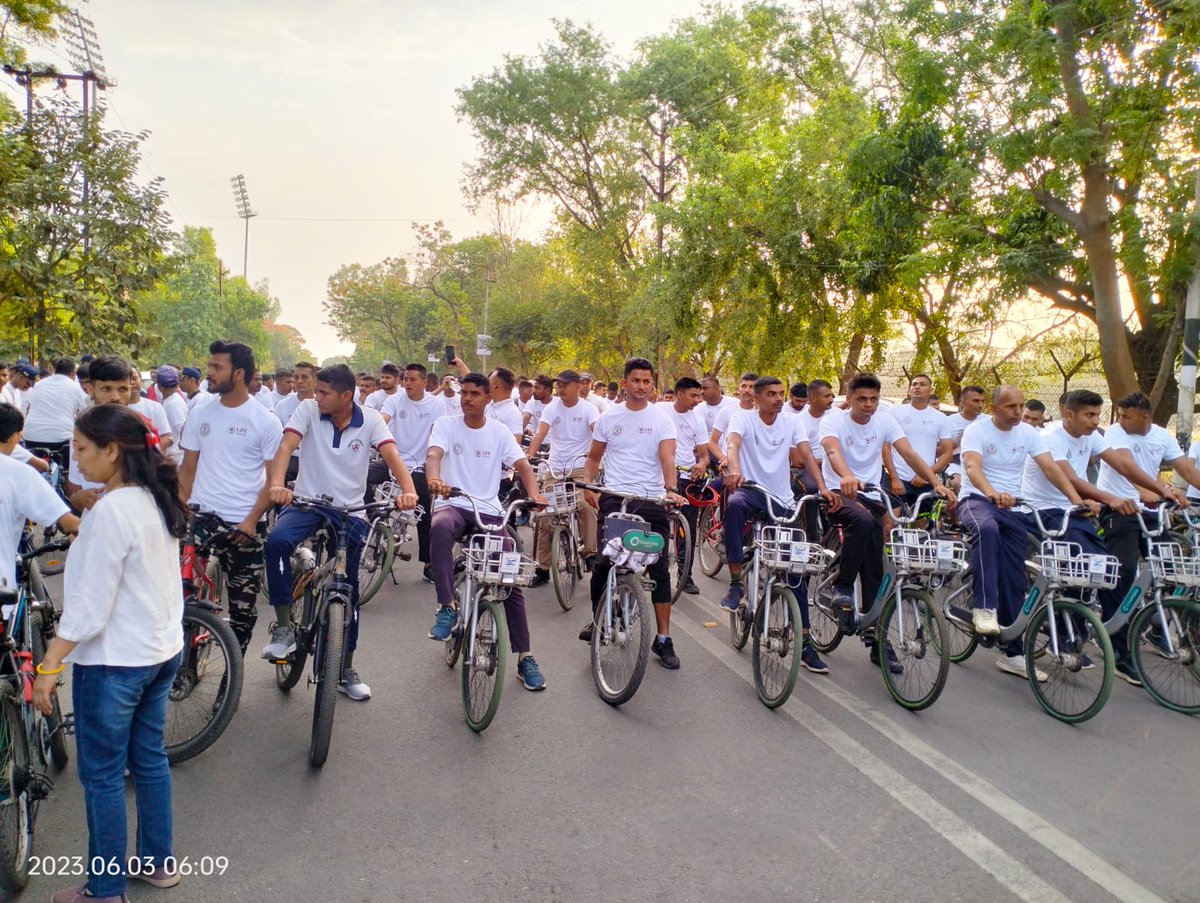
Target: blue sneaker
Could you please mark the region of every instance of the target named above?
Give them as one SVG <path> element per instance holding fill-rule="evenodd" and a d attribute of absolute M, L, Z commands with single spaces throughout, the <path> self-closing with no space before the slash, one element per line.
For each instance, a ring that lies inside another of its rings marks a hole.
<path fill-rule="evenodd" d="M 537 664 L 532 656 L 525 656 L 519 660 L 517 671 L 518 676 L 526 689 L 532 691 L 539 691 L 545 689 L 546 681 Z"/>
<path fill-rule="evenodd" d="M 458 614 L 451 606 L 445 606 L 438 609 L 435 623 L 428 632 L 428 638 L 442 642 L 449 640 L 458 622 Z"/>
<path fill-rule="evenodd" d="M 819 656 L 815 648 L 810 641 L 804 640 L 801 658 L 801 663 L 804 668 L 810 672 L 817 674 L 829 674 L 829 668 Z"/>
<path fill-rule="evenodd" d="M 735 613 L 740 609 L 744 595 L 744 587 L 739 583 L 730 585 L 729 589 L 720 602 L 720 607 L 728 611 Z"/>

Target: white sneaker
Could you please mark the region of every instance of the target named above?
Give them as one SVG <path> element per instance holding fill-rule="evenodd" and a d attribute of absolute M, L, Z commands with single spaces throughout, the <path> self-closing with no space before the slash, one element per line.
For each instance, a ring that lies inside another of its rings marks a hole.
<path fill-rule="evenodd" d="M 346 669 L 343 673 L 342 678 L 337 687 L 338 691 L 348 696 L 352 701 L 364 701 L 371 698 L 371 691 L 369 686 L 363 683 L 354 669 Z"/>
<path fill-rule="evenodd" d="M 975 633 L 981 636 L 998 636 L 1002 632 L 999 624 L 996 611 L 992 609 L 978 608 L 973 611 L 972 622 Z"/>
<path fill-rule="evenodd" d="M 996 662 L 996 667 L 1003 672 L 1027 679 L 1027 673 L 1024 655 L 1007 656 L 1003 654 Z M 1036 680 L 1040 683 L 1048 681 L 1048 675 L 1039 669 L 1035 669 Z"/>

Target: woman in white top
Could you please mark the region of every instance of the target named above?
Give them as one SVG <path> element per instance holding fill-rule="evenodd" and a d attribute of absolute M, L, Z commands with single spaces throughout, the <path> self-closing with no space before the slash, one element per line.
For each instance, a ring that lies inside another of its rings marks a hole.
<path fill-rule="evenodd" d="M 53 903 L 123 901 L 129 874 L 162 888 L 178 883 L 179 875 L 166 867 L 174 861 L 171 780 L 163 742 L 167 700 L 182 647 L 182 586 L 179 573 L 179 541 L 186 529 L 187 513 L 179 499 L 176 468 L 164 459 L 159 438 L 141 417 L 123 405 L 100 405 L 83 412 L 76 423 L 74 456 L 85 479 L 103 484 L 105 492 L 83 520 L 66 564 L 63 614 L 56 637 L 37 666 L 35 705 L 48 714 L 51 694 L 67 659 L 71 661 L 78 771 L 85 795 L 89 829 L 88 884 L 55 893 Z M 124 771 L 128 769 L 136 790 L 138 819 L 136 867 L 128 867 Z"/>

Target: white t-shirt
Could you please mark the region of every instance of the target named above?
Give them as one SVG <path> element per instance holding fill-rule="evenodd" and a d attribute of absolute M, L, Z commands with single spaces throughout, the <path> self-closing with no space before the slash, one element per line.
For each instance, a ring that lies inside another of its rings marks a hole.
<path fill-rule="evenodd" d="M 729 396 L 722 396 L 720 402 L 716 405 L 711 405 L 703 401 L 698 405 L 696 409 L 702 416 L 706 424 L 706 428 L 710 434 L 715 425 L 715 420 L 719 412 L 723 409 L 732 405 L 738 405 L 737 400 Z"/>
<path fill-rule="evenodd" d="M 132 667 L 159 664 L 178 654 L 182 648 L 183 595 L 179 572 L 179 540 L 170 535 L 150 492 L 142 487 L 123 487 L 106 494 L 82 519 L 79 533 L 68 554 L 65 571 L 63 613 L 57 632 L 61 638 L 79 643 L 65 659 L 75 664 Z"/>
<path fill-rule="evenodd" d="M 545 408 L 541 420 L 548 426 L 546 440 L 550 445 L 549 466 L 555 473 L 563 473 L 582 466 L 591 446 L 594 425 L 600 416 L 595 407 L 581 399 L 568 408 L 560 397 L 555 397 Z"/>
<path fill-rule="evenodd" d="M 1061 422 L 1057 422 L 1040 431 L 1044 446 L 1056 462 L 1067 460 L 1078 478 L 1085 480 L 1090 459 L 1102 453 L 1109 447 L 1105 437 L 1097 431 L 1081 437 L 1071 437 L 1063 427 Z M 1070 500 L 1051 484 L 1035 460 L 1029 457 L 1024 463 L 1020 494 L 1021 498 L 1038 508 L 1053 508 L 1064 509 L 1070 505 Z"/>
<path fill-rule="evenodd" d="M 430 436 L 434 423 L 448 412 L 443 397 L 425 393 L 419 401 L 411 400 L 406 391 L 401 390 L 388 398 L 381 412 L 391 418 L 388 425 L 403 460 L 410 470 L 424 467 Z"/>
<path fill-rule="evenodd" d="M 28 444 L 35 445 L 40 442 L 60 442 L 70 440 L 73 435 L 75 418 L 91 403 L 74 378 L 61 374 L 56 374 L 36 383 L 29 392 L 29 408 L 24 427 L 24 437 Z"/>
<path fill-rule="evenodd" d="M 724 406 L 717 414 L 710 431 L 715 430 L 719 431 L 718 443 L 718 447 L 723 454 L 726 450 L 727 446 L 727 433 L 729 424 L 733 415 L 738 412 L 744 410 L 754 410 L 753 408 L 749 409 L 743 409 L 739 403 Z"/>
<path fill-rule="evenodd" d="M 7 403 L 21 411 L 22 408 L 20 393 L 12 382 L 8 382 L 2 387 L 0 387 L 0 403 Z"/>
<path fill-rule="evenodd" d="M 992 418 L 981 416 L 968 425 L 961 437 L 961 453 L 976 452 L 981 455 L 984 475 L 996 492 L 1020 496 L 1026 458 L 1037 456 L 1046 450 L 1042 432 L 1025 423 L 1019 423 L 1007 432 L 996 427 Z M 971 480 L 963 468 L 961 496 L 984 494 L 970 482 Z"/>
<path fill-rule="evenodd" d="M 182 463 L 183 455 L 181 441 L 188 414 L 188 407 L 181 393 L 176 391 L 162 401 L 162 405 L 168 421 L 174 441 L 171 447 L 167 452 L 167 457 L 177 464 Z"/>
<path fill-rule="evenodd" d="M 1188 456 L 1194 463 L 1200 466 L 1200 440 L 1196 440 L 1191 443 Z M 1189 483 L 1187 489 L 1187 497 L 1191 500 L 1200 501 L 1200 490 Z"/>
<path fill-rule="evenodd" d="M 46 527 L 54 524 L 64 515 L 70 513 L 70 509 L 36 470 L 6 455 L 0 455 L 0 581 L 10 587 L 16 587 L 16 561 L 22 531 L 27 519 Z"/>
<path fill-rule="evenodd" d="M 827 415 L 821 418 L 820 442 L 830 437 L 837 439 L 843 459 L 857 480 L 866 483 L 879 484 L 882 476 L 882 447 L 884 442 L 893 443 L 905 437 L 904 432 L 890 413 L 878 411 L 864 424 L 857 423 L 849 412 L 833 417 Z M 833 470 L 827 454 L 822 463 L 822 473 L 827 487 L 831 490 L 840 489 L 840 476 Z"/>
<path fill-rule="evenodd" d="M 984 415 L 977 415 L 974 420 L 968 420 L 957 412 L 947 417 L 950 437 L 955 442 L 956 452 L 955 457 L 947 467 L 946 472 L 948 476 L 964 473 L 961 466 L 961 454 L 959 448 L 962 436 L 966 428 L 973 423 L 978 422 L 982 419 L 989 419 Z"/>
<path fill-rule="evenodd" d="M 674 402 L 659 402 L 658 404 L 671 418 L 675 425 L 677 435 L 676 442 L 675 462 L 677 466 L 690 469 L 696 462 L 695 447 L 708 445 L 709 434 L 706 430 L 703 418 L 696 408 L 680 413 L 675 407 Z"/>
<path fill-rule="evenodd" d="M 282 401 L 274 408 L 273 413 L 282 425 L 286 424 L 302 400 L 297 393 L 293 392 Z M 299 458 L 299 447 L 292 454 L 293 458 Z"/>
<path fill-rule="evenodd" d="M 371 449 L 394 443 L 391 433 L 379 412 L 355 403 L 350 421 L 344 430 L 337 430 L 331 417 L 320 413 L 315 398 L 300 403 L 284 429 L 302 437 L 300 464 L 294 492 L 297 496 L 312 498 L 329 495 L 335 505 L 350 506 L 362 503 L 366 488 Z M 361 510 L 354 515 L 366 518 Z"/>
<path fill-rule="evenodd" d="M 404 389 L 398 387 L 390 393 L 383 389 L 378 389 L 369 394 L 366 400 L 363 404 L 378 411 L 383 411 L 387 402 L 399 395 L 405 395 Z"/>
<path fill-rule="evenodd" d="M 593 392 L 585 396 L 580 396 L 583 400 L 590 403 L 597 409 L 598 413 L 603 413 L 613 406 L 607 399 L 601 398 Z"/>
<path fill-rule="evenodd" d="M 269 390 L 264 386 L 253 396 L 258 403 L 269 410 L 272 410 L 272 397 L 274 394 L 273 390 Z"/>
<path fill-rule="evenodd" d="M 739 410 L 730 421 L 728 435 L 740 435 L 739 460 L 741 473 L 747 479 L 766 487 L 767 491 L 779 501 L 791 506 L 795 503 L 790 476 L 790 450 L 798 444 L 808 442 L 807 436 L 797 417 L 779 414 L 770 426 L 763 420 L 760 412 Z"/>
<path fill-rule="evenodd" d="M 781 410 L 781 415 L 796 417 L 800 416 L 807 408 L 807 404 L 799 410 L 795 409 L 792 405 L 790 400 L 786 400 Z"/>
<path fill-rule="evenodd" d="M 522 414 L 514 400 L 510 398 L 497 402 L 488 405 L 486 413 L 487 417 L 498 421 L 505 425 L 515 437 L 520 437 L 524 431 Z"/>
<path fill-rule="evenodd" d="M 523 414 L 528 414 L 530 418 L 525 431 L 531 434 L 536 432 L 541 421 L 542 416 L 547 406 L 545 403 L 535 399 L 531 399 L 525 405 L 523 409 Z"/>
<path fill-rule="evenodd" d="M 649 404 L 637 411 L 631 411 L 624 402 L 613 406 L 596 420 L 593 432 L 594 439 L 606 445 L 603 458 L 604 462 L 606 486 L 617 491 L 661 498 L 665 492 L 665 483 L 659 457 L 659 446 L 663 440 L 676 440 L 677 436 L 674 421 L 656 405 Z"/>
<path fill-rule="evenodd" d="M 451 396 L 444 393 L 436 397 L 441 397 L 445 403 L 448 413 L 453 416 L 461 416 L 461 402 L 458 392 Z"/>
<path fill-rule="evenodd" d="M 501 514 L 502 510 L 498 497 L 499 486 L 503 468 L 514 464 L 523 457 L 523 452 L 508 427 L 499 420 L 486 417 L 482 428 L 468 427 L 463 416 L 442 416 L 434 423 L 428 446 L 444 450 L 440 471 L 441 480 L 476 498 L 481 513 Z M 437 499 L 434 503 L 435 508 L 450 505 L 471 511 L 471 501 L 465 498 L 451 498 L 447 500 Z"/>
<path fill-rule="evenodd" d="M 250 513 L 266 479 L 264 464 L 273 459 L 282 437 L 282 427 L 277 417 L 259 405 L 248 400 L 237 407 L 228 407 L 219 402 L 202 405 L 191 413 L 181 446 L 185 450 L 199 453 L 190 501 L 199 505 L 202 510 L 213 511 L 225 522 L 240 524 Z"/>
<path fill-rule="evenodd" d="M 832 417 L 841 416 L 844 412 L 832 407 L 819 417 L 813 414 L 807 405 L 804 410 L 797 415 L 797 419 L 805 433 L 813 455 L 818 464 L 824 460 L 825 455 L 824 450 L 820 443 L 820 435 L 822 423 L 827 419 Z"/>
<path fill-rule="evenodd" d="M 1105 432 L 1109 447 L 1116 449 L 1122 448 L 1129 449 L 1138 467 L 1153 477 L 1157 477 L 1165 465 L 1184 456 L 1176 439 L 1163 427 L 1152 424 L 1145 436 L 1127 434 L 1120 425 L 1114 424 Z M 1102 461 L 1096 486 L 1101 490 L 1123 498 L 1139 499 L 1138 489 L 1106 463 Z"/>
<path fill-rule="evenodd" d="M 174 441 L 179 441 L 179 436 L 173 434 L 170 421 L 162 404 L 151 399 L 142 397 L 129 404 L 129 408 L 151 423 L 155 430 L 159 433 L 160 437 L 171 434 Z"/>
<path fill-rule="evenodd" d="M 890 413 L 900 426 L 918 456 L 932 467 L 937 459 L 937 448 L 940 442 L 952 438 L 949 418 L 944 414 L 931 407 L 918 410 L 910 405 L 903 405 L 893 409 Z M 911 481 L 916 474 L 900 454 L 893 451 L 893 463 L 896 474 L 902 481 Z"/>
<path fill-rule="evenodd" d="M 197 406 L 211 401 L 218 396 L 214 394 L 203 391 L 198 391 L 195 395 L 187 398 L 187 406 L 189 411 L 194 410 Z"/>

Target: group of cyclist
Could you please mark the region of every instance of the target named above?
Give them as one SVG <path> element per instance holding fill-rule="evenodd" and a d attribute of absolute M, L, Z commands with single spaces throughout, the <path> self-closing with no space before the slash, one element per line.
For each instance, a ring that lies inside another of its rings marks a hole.
<path fill-rule="evenodd" d="M 1116 401 L 1118 423 L 1100 434 L 1101 396 L 1085 389 L 1063 394 L 1058 422 L 1043 430 L 1027 421 L 1044 416 L 1015 386 L 997 386 L 986 415 L 982 387 L 963 388 L 954 415 L 937 410 L 929 376 L 912 376 L 903 404 L 884 406 L 879 378 L 864 372 L 850 379 L 840 405 L 824 380 L 786 386 L 778 377 L 744 374 L 732 399 L 714 377 L 678 379 L 659 400 L 655 367 L 643 357 L 626 360 L 620 386 L 605 387 L 575 369 L 526 381 L 502 367 L 481 375 L 454 358 L 455 373 L 440 379 L 421 364 L 387 365 L 369 383 L 342 364 L 323 368 L 304 362 L 277 374 L 267 390 L 249 346 L 220 340 L 211 345 L 205 380 L 192 368 L 159 368 L 151 394 L 177 398 L 187 415 L 176 423 L 156 417 L 165 405 L 142 396 L 140 373 L 111 355 L 89 360 L 76 388 L 73 363 L 61 363 L 61 385 L 43 390 L 65 425 L 87 405 L 126 404 L 147 418 L 166 445 L 178 447 L 181 496 L 209 515 L 196 540 L 210 547 L 225 576 L 229 621 L 244 654 L 252 639 L 263 576 L 274 619 L 261 657 L 277 663 L 294 651 L 292 552 L 324 523 L 324 514 L 290 504 L 296 495 L 346 507 L 363 504 L 381 482 L 394 481 L 396 507 L 417 512 L 418 556 L 437 603 L 429 638 L 445 642 L 459 625 L 454 599 L 456 548 L 475 528 L 472 507 L 491 524 L 502 516 L 513 483 L 533 507 L 546 505 L 546 491 L 563 480 L 586 486 L 575 523 L 594 610 L 603 596 L 611 562 L 600 547 L 598 523 L 622 507 L 667 540 L 669 511 L 656 498 L 682 509 L 696 542 L 696 486 L 720 491 L 729 585 L 719 604 L 734 614 L 746 605 L 743 573 L 749 524 L 767 509 L 767 494 L 784 510 L 808 492 L 823 500 L 823 523 L 839 532 L 840 556 L 832 603 L 848 614 L 859 598 L 873 599 L 883 577 L 885 536 L 893 513 L 926 492 L 941 498 L 969 538 L 976 635 L 995 636 L 1015 617 L 1026 591 L 1025 563 L 1034 507 L 1048 526 L 1059 527 L 1065 510 L 1084 504 L 1102 516 L 1103 540 L 1092 517 L 1072 513 L 1064 536 L 1087 553 L 1107 552 L 1121 560 L 1121 580 L 1101 595 L 1106 618 L 1119 605 L 1133 579 L 1141 552 L 1138 508 L 1164 498 L 1185 504 L 1184 494 L 1158 478 L 1164 464 L 1200 489 L 1200 470 L 1163 428 L 1151 424 L 1149 400 L 1137 393 Z M 671 575 L 664 555 L 648 567 L 656 632 L 651 650 L 668 670 L 681 666 L 671 638 Z M 528 690 L 542 690 L 547 683 L 533 655 L 524 597 L 515 587 L 504 606 L 519 679 Z M 68 457 L 69 434 L 39 437 L 70 469 L 63 494 L 79 512 L 91 507 L 101 488 L 86 481 Z M 360 619 L 355 601 L 339 691 L 358 702 L 372 695 L 353 663 Z M 798 584 L 805 668 L 824 675 L 830 670 L 809 641 L 809 607 L 804 585 Z M 550 552 L 545 519 L 535 521 L 535 587 L 549 580 Z M 369 524 L 360 511 L 350 528 L 349 569 L 355 573 Z M 1113 636 L 1117 672 L 1131 684 L 1139 681 L 1122 633 Z M 1004 643 L 997 667 L 1025 677 L 1020 639 Z M 872 663 L 900 670 L 890 647 L 863 633 Z M 801 525 L 821 538 L 814 505 Z M 679 577 L 685 593 L 699 592 L 689 569 Z M 579 638 L 590 642 L 594 625 L 590 618 Z M 33 394 L 31 419 L 44 418 Z M 279 512 L 268 533 L 267 512 Z"/>

